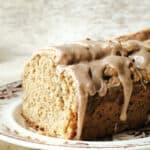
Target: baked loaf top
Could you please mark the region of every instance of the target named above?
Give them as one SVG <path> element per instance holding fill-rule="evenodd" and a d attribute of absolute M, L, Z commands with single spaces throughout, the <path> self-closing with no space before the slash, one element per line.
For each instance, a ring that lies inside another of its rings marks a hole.
<path fill-rule="evenodd" d="M 132 93 L 133 83 L 136 82 L 141 82 L 144 88 L 147 87 L 144 85 L 150 83 L 150 30 L 146 30 L 129 36 L 120 37 L 116 39 L 107 41 L 94 41 L 90 39 L 87 39 L 84 41 L 58 46 L 49 47 L 49 49 L 41 53 L 48 53 L 52 60 L 56 68 L 56 73 L 60 74 L 65 71 L 70 74 L 73 78 L 75 82 L 75 86 L 77 87 L 78 107 L 78 116 L 77 133 L 76 137 L 77 139 L 81 136 L 82 128 L 88 97 L 94 95 L 98 93 L 101 97 L 106 95 L 108 88 L 119 86 L 121 84 L 123 88 L 124 94 L 124 101 L 121 112 L 120 116 L 120 120 L 125 121 L 127 118 L 127 110 L 130 98 Z M 135 36 L 135 40 L 131 40 L 133 36 Z"/>

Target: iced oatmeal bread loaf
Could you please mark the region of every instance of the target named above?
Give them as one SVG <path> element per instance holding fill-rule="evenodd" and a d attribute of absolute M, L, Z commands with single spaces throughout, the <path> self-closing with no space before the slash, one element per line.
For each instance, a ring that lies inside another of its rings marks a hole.
<path fill-rule="evenodd" d="M 131 35 L 123 36 L 113 40 L 103 41 L 95 41 L 88 39 L 84 41 L 58 46 L 53 46 L 34 55 L 30 61 L 29 60 L 25 66 L 23 76 L 23 100 L 22 113 L 28 125 L 33 127 L 42 133 L 49 136 L 70 139 L 88 139 L 92 140 L 114 134 L 125 130 L 138 128 L 143 126 L 148 123 L 148 116 L 150 112 L 150 30 L 145 30 Z"/>

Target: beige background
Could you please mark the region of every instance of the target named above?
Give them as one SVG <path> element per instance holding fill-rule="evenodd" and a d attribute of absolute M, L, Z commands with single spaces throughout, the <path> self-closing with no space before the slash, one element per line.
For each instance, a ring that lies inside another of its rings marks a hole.
<path fill-rule="evenodd" d="M 40 48 L 44 48 L 51 44 L 75 41 L 89 37 L 96 39 L 109 38 L 119 35 L 136 31 L 145 28 L 150 27 L 150 0 L 63 0 L 0 0 L 0 85 L 19 79 L 22 69 L 24 61 L 35 51 Z M 2 148 L 3 143 L 1 141 L 0 146 L 0 150 L 6 150 L 6 147 Z M 9 149 L 14 147 L 10 145 L 8 149 Z"/>

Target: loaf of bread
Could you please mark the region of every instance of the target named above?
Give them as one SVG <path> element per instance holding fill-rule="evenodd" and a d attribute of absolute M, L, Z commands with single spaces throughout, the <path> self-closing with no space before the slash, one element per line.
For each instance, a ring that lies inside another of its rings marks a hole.
<path fill-rule="evenodd" d="M 53 46 L 46 49 L 35 54 L 32 58 L 25 66 L 23 76 L 23 102 L 22 113 L 28 125 L 33 127 L 45 135 L 67 139 L 78 139 L 92 140 L 107 136 L 130 129 L 135 129 L 144 126 L 148 121 L 148 116 L 150 112 L 150 30 L 149 29 L 134 34 L 120 37 L 113 40 L 103 41 L 94 41 L 88 38 L 84 41 L 58 46 Z"/>

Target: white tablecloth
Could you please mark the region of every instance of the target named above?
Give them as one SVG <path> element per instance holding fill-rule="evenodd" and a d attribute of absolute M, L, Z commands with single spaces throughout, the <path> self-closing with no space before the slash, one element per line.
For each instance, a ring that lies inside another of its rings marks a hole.
<path fill-rule="evenodd" d="M 22 70 L 24 61 L 35 51 L 40 48 L 44 48 L 52 44 L 57 44 L 65 42 L 75 41 L 89 37 L 94 39 L 111 38 L 115 36 L 132 32 L 145 28 L 150 27 L 150 0 L 94 0 L 67 0 L 63 1 L 59 0 L 15 0 L 0 0 L 0 85 L 13 81 L 20 79 L 20 75 Z M 13 146 L 2 148 L 5 144 L 0 141 L 0 150 L 13 149 Z"/>

